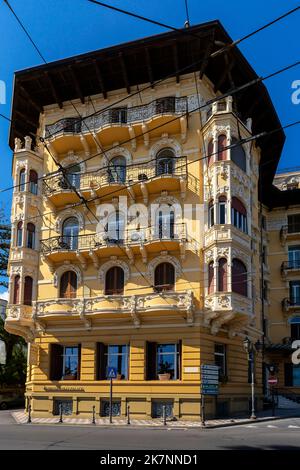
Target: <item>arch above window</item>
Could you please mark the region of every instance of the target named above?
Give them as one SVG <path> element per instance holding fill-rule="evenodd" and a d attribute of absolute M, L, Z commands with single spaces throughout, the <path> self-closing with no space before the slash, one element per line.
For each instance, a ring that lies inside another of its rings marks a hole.
<path fill-rule="evenodd" d="M 157 153 L 156 158 L 156 174 L 157 176 L 162 175 L 173 174 L 174 172 L 175 166 L 174 157 L 175 159 L 175 154 L 172 148 L 163 148 Z"/>
<path fill-rule="evenodd" d="M 73 209 L 66 209 L 60 213 L 56 221 L 55 230 L 56 228 L 57 233 L 62 234 L 63 225 L 66 220 L 66 219 L 71 218 L 73 217 L 77 219 L 79 227 L 79 231 L 84 229 L 84 217 L 82 213 L 77 210 Z"/>
<path fill-rule="evenodd" d="M 33 223 L 29 223 L 27 224 L 26 237 L 26 247 L 31 249 L 35 249 L 35 226 Z"/>
<path fill-rule="evenodd" d="M 78 219 L 75 217 L 70 217 L 66 219 L 65 219 L 62 226 L 62 242 L 68 247 L 73 250 L 77 249 L 78 247 L 79 226 Z"/>
<path fill-rule="evenodd" d="M 82 273 L 80 269 L 77 265 L 71 264 L 67 264 L 69 265 L 62 265 L 57 268 L 54 274 L 53 280 L 54 286 L 55 287 L 59 287 L 61 276 L 65 273 L 63 272 L 69 271 L 71 270 L 75 272 L 77 277 L 77 288 L 79 288 L 82 284 Z"/>
<path fill-rule="evenodd" d="M 242 144 L 238 144 L 238 139 L 234 137 L 232 137 L 231 141 L 231 145 L 235 145 L 231 150 L 231 160 L 240 168 L 241 168 L 245 173 L 247 169 L 246 158 L 246 154 L 243 148 Z"/>
<path fill-rule="evenodd" d="M 104 263 L 103 264 L 99 269 L 98 275 L 99 277 L 100 282 L 104 283 L 105 279 L 106 273 L 111 267 L 118 266 L 123 269 L 124 275 L 124 283 L 125 283 L 129 280 L 130 274 L 130 269 L 128 265 L 125 261 L 117 259 L 116 257 L 112 257 L 112 259 Z"/>
<path fill-rule="evenodd" d="M 169 255 L 165 254 L 161 254 L 161 255 L 157 257 L 152 259 L 148 264 L 148 270 L 147 275 L 149 280 L 152 285 L 154 285 L 155 281 L 154 276 L 155 278 L 155 268 L 160 264 L 164 262 L 170 263 L 174 266 L 175 272 L 175 279 L 177 279 L 180 275 L 182 272 L 182 268 L 180 263 L 176 257 L 174 256 Z"/>

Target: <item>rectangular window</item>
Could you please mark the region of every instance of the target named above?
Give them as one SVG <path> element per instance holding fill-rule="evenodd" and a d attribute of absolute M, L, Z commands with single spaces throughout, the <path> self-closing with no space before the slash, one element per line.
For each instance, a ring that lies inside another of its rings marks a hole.
<path fill-rule="evenodd" d="M 298 245 L 294 246 L 289 246 L 288 249 L 288 267 L 291 269 L 300 269 L 300 246 Z"/>
<path fill-rule="evenodd" d="M 214 353 L 215 365 L 219 367 L 219 380 L 221 381 L 227 374 L 227 356 L 226 345 L 218 343 L 216 343 Z"/>
<path fill-rule="evenodd" d="M 128 367 L 129 349 L 128 345 L 108 345 L 106 354 L 107 358 L 107 367 L 113 367 L 117 369 L 118 379 L 128 379 Z"/>
<path fill-rule="evenodd" d="M 62 379 L 65 380 L 75 380 L 78 378 L 79 358 L 79 350 L 78 346 L 65 346 L 63 349 L 63 360 Z"/>
<path fill-rule="evenodd" d="M 213 204 L 209 206 L 208 215 L 209 219 L 208 223 L 209 227 L 215 226 L 214 225 L 214 206 Z"/>
<path fill-rule="evenodd" d="M 156 365 L 156 371 L 157 375 L 169 374 L 171 379 L 175 380 L 179 378 L 179 351 L 178 344 L 157 344 Z"/>

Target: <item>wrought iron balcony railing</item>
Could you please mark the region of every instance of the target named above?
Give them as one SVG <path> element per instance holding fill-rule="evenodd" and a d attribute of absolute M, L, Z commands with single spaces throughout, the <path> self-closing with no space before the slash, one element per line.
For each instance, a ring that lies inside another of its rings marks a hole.
<path fill-rule="evenodd" d="M 51 125 L 46 125 L 45 133 L 45 137 L 48 138 L 55 136 L 62 133 L 67 134 L 77 134 L 87 132 L 94 131 L 110 124 L 118 124 L 122 125 L 132 124 L 135 122 L 145 121 L 157 115 L 170 114 L 182 114 L 187 113 L 188 109 L 187 104 L 187 97 L 173 97 L 158 98 L 148 104 L 132 107 L 112 108 L 102 111 L 92 116 L 80 120 L 76 117 L 72 118 L 64 118 Z"/>
<path fill-rule="evenodd" d="M 96 250 L 102 247 L 113 246 L 125 246 L 146 244 L 159 241 L 186 241 L 186 227 L 185 223 L 178 223 L 174 224 L 159 224 L 150 227 L 137 229 L 108 229 L 102 232 L 90 234 L 85 234 L 77 236 L 57 236 L 49 238 L 45 240 L 41 240 L 41 250 L 44 255 L 59 251 L 85 251 Z"/>
<path fill-rule="evenodd" d="M 43 193 L 48 196 L 53 193 L 69 191 L 73 188 L 84 190 L 95 189 L 109 186 L 114 184 L 124 186 L 130 186 L 137 183 L 148 182 L 156 178 L 164 177 L 177 178 L 187 178 L 188 173 L 187 166 L 187 157 L 184 156 L 170 159 L 165 163 L 160 161 L 156 162 L 151 161 L 149 162 L 124 166 L 108 166 L 96 171 L 81 173 L 67 174 L 66 177 L 61 173 L 57 173 L 43 180 Z M 198 183 L 196 178 L 189 174 L 188 181 L 188 186 L 196 192 L 198 189 Z"/>

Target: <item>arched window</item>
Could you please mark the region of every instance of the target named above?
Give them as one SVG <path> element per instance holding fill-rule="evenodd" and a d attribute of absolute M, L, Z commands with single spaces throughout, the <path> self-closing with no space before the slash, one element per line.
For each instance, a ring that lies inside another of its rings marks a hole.
<path fill-rule="evenodd" d="M 163 262 L 156 267 L 154 275 L 154 279 L 155 291 L 159 292 L 171 290 L 174 290 L 175 280 L 175 270 L 173 264 L 167 262 Z"/>
<path fill-rule="evenodd" d="M 159 210 L 157 214 L 156 225 L 156 236 L 160 239 L 173 239 L 174 237 L 174 227 L 175 215 L 173 210 L 168 210 L 168 208 L 165 209 L 167 210 Z"/>
<path fill-rule="evenodd" d="M 110 243 L 114 243 L 123 242 L 125 234 L 124 235 L 125 229 L 125 218 L 123 213 L 119 211 L 114 211 L 108 218 L 106 229 L 107 235 L 106 233 L 106 238 Z"/>
<path fill-rule="evenodd" d="M 209 228 L 213 226 L 214 226 L 215 221 L 214 214 L 214 202 L 212 201 L 210 201 L 208 207 L 208 224 Z"/>
<path fill-rule="evenodd" d="M 174 166 L 175 160 L 173 159 L 175 159 L 173 150 L 169 148 L 165 148 L 165 149 L 160 150 L 156 156 L 156 176 L 168 174 L 173 174 L 175 165 Z"/>
<path fill-rule="evenodd" d="M 67 166 L 66 170 L 66 174 L 67 180 L 66 182 L 68 186 L 72 186 L 79 190 L 80 186 L 80 176 L 81 170 L 80 165 L 72 165 L 68 168 Z"/>
<path fill-rule="evenodd" d="M 246 233 L 247 233 L 247 212 L 245 207 L 241 201 L 237 198 L 233 196 L 231 205 L 232 215 L 232 224 L 240 230 L 241 230 Z"/>
<path fill-rule="evenodd" d="M 214 293 L 215 289 L 214 288 L 214 265 L 213 261 L 211 261 L 208 266 L 208 293 L 210 294 Z"/>
<path fill-rule="evenodd" d="M 105 295 L 122 295 L 124 292 L 124 272 L 122 268 L 118 266 L 113 266 L 106 272 L 105 281 Z"/>
<path fill-rule="evenodd" d="M 227 205 L 227 200 L 226 196 L 221 196 L 219 197 L 218 214 L 218 223 L 221 224 L 226 224 L 226 218 L 227 220 L 226 214 L 227 216 L 227 209 L 226 211 Z"/>
<path fill-rule="evenodd" d="M 222 134 L 218 136 L 218 160 L 220 161 L 227 160 L 227 152 L 226 148 L 227 144 L 227 139 L 226 135 Z"/>
<path fill-rule="evenodd" d="M 218 268 L 218 290 L 219 292 L 223 292 L 228 290 L 227 283 L 227 261 L 225 258 L 221 258 L 219 259 Z"/>
<path fill-rule="evenodd" d="M 232 148 L 231 149 L 231 160 L 240 168 L 245 172 L 246 172 L 246 155 L 244 150 L 241 144 L 239 144 Z M 238 139 L 234 137 L 232 137 L 231 141 L 231 145 L 234 145 L 238 143 Z"/>
<path fill-rule="evenodd" d="M 71 217 L 66 219 L 63 223 L 62 231 L 63 243 L 66 247 L 68 249 L 75 250 L 78 248 L 78 244 L 79 226 L 78 219 L 75 217 Z"/>
<path fill-rule="evenodd" d="M 31 249 L 35 249 L 35 225 L 31 223 L 28 223 L 27 226 L 26 247 Z"/>
<path fill-rule="evenodd" d="M 77 276 L 75 272 L 73 271 L 66 271 L 66 272 L 62 274 L 60 281 L 60 298 L 76 298 L 77 290 Z"/>
<path fill-rule="evenodd" d="M 38 175 L 36 171 L 34 170 L 30 170 L 29 177 L 29 190 L 32 194 L 37 195 L 38 191 Z"/>
<path fill-rule="evenodd" d="M 33 280 L 30 276 L 26 276 L 25 278 L 24 287 L 24 305 L 32 305 L 32 300 L 33 284 Z"/>
<path fill-rule="evenodd" d="M 25 185 L 26 171 L 24 167 L 23 169 L 21 169 L 19 176 L 19 191 L 25 191 Z"/>
<path fill-rule="evenodd" d="M 13 304 L 17 304 L 19 303 L 20 291 L 20 276 L 18 275 L 17 274 L 14 278 L 14 282 L 13 299 Z"/>
<path fill-rule="evenodd" d="M 208 166 L 210 166 L 214 161 L 214 154 L 213 156 L 214 150 L 214 144 L 213 139 L 211 139 L 208 144 L 208 156 L 207 154 L 208 160 Z"/>
<path fill-rule="evenodd" d="M 244 296 L 247 297 L 248 293 L 247 282 L 247 269 L 243 262 L 237 259 L 233 259 L 232 264 L 232 291 Z"/>
<path fill-rule="evenodd" d="M 17 247 L 21 247 L 23 242 L 23 222 L 21 221 L 19 221 L 17 225 L 17 232 L 16 241 Z"/>
<path fill-rule="evenodd" d="M 122 183 L 122 184 L 126 182 L 126 161 L 125 157 L 121 156 L 117 156 L 113 158 L 112 158 L 110 162 L 108 171 L 109 173 L 109 182 L 112 183 Z"/>

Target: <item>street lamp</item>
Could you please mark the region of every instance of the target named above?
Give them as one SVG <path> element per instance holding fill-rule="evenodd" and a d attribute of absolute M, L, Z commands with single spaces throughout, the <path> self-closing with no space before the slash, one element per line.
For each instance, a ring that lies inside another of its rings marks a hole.
<path fill-rule="evenodd" d="M 251 367 L 251 396 L 252 406 L 250 419 L 256 419 L 255 410 L 255 387 L 254 366 L 254 355 L 255 351 L 259 352 L 262 348 L 262 343 L 258 340 L 254 345 L 251 341 L 247 336 L 243 341 L 243 345 L 246 352 L 250 361 Z"/>

